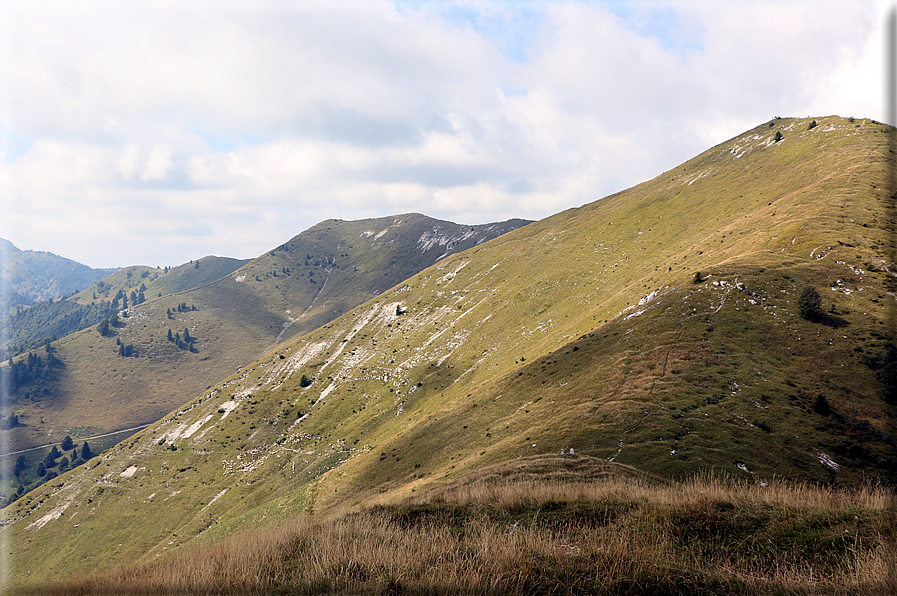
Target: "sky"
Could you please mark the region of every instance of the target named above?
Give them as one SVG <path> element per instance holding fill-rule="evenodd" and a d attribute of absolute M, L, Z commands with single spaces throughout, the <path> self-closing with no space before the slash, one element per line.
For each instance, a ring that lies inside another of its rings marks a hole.
<path fill-rule="evenodd" d="M 888 122 L 883 77 L 885 20 L 895 3 L 883 0 L 579 1 L 420 0 L 308 1 L 76 1 L 4 0 L 0 5 L 0 235 L 24 250 L 48 250 L 93 267 L 177 265 L 209 254 L 252 259 L 326 218 L 358 219 L 412 212 L 472 225 L 514 218 L 539 219 L 598 199 L 648 179 L 775 116 L 856 116 Z"/>

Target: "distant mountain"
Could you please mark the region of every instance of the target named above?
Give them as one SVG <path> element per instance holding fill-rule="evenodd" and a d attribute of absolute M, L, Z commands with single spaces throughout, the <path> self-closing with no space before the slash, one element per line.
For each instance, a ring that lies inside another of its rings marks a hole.
<path fill-rule="evenodd" d="M 113 273 L 117 269 L 94 269 L 67 258 L 43 251 L 22 251 L 6 239 L 0 239 L 0 262 L 3 284 L 31 302 L 48 301 L 78 291 Z"/>
<path fill-rule="evenodd" d="M 238 286 L 224 280 L 209 288 L 234 298 L 241 296 L 264 296 L 267 308 L 280 320 L 277 341 L 315 329 L 448 256 L 474 247 L 532 222 L 519 219 L 471 226 L 444 221 L 413 213 L 374 219 L 353 221 L 325 220 L 238 270 L 233 278 Z"/>
<path fill-rule="evenodd" d="M 889 257 L 894 238 L 888 186 L 893 128 L 871 121 L 829 117 L 768 121 L 636 187 L 534 223 L 442 260 L 349 309 L 323 288 L 350 281 L 354 274 L 387 275 L 403 254 L 427 248 L 423 233 L 412 244 L 393 234 L 406 216 L 364 224 L 325 223 L 301 240 L 272 251 L 217 282 L 174 299 L 148 302 L 133 311 L 118 337 L 141 347 L 137 359 L 111 357 L 115 340 L 87 332 L 77 341 L 102 371 L 77 383 L 95 382 L 94 405 L 110 411 L 116 402 L 100 398 L 137 375 L 131 361 L 163 362 L 133 386 L 131 404 L 145 404 L 163 369 L 193 380 L 218 345 L 232 345 L 241 328 L 245 358 L 272 344 L 291 317 L 298 327 L 321 301 L 332 301 L 321 310 L 345 312 L 309 333 L 284 340 L 262 358 L 225 376 L 147 428 L 85 465 L 24 496 L 3 511 L 15 550 L 13 582 L 42 581 L 122 562 L 147 563 L 173 551 L 306 511 L 326 514 L 407 497 L 501 462 L 553 455 L 556 462 L 612 462 L 673 479 L 711 471 L 758 483 L 773 476 L 856 486 L 869 480 L 897 483 L 897 365 L 893 321 L 897 269 Z M 198 336 L 198 353 L 165 348 L 168 327 Z M 75 344 L 59 343 L 69 369 L 87 368 L 87 358 L 74 359 Z M 188 310 L 164 314 L 185 299 Z M 554 505 L 575 514 L 573 501 Z M 24 421 L 38 427 L 35 410 Z M 387 255 L 393 242 L 404 251 Z"/>
<path fill-rule="evenodd" d="M 23 296 L 14 290 L 4 285 L 5 286 L 0 287 L 0 314 L 5 314 L 11 309 L 15 309 L 16 307 L 29 306 L 35 303 L 33 301 Z"/>

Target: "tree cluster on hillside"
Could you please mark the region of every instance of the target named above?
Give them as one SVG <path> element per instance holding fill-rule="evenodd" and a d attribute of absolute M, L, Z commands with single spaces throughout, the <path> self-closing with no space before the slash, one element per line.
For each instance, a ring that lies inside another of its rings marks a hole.
<path fill-rule="evenodd" d="M 51 346 L 47 345 L 43 356 L 31 351 L 26 357 L 15 360 L 9 358 L 6 366 L 0 367 L 0 385 L 6 388 L 9 395 L 15 397 L 21 389 L 40 384 L 44 384 L 55 379 L 58 370 L 64 368 L 62 361 L 53 354 Z"/>
<path fill-rule="evenodd" d="M 104 337 L 111 337 L 115 335 L 114 329 L 124 327 L 125 323 L 122 322 L 117 313 L 113 313 L 108 318 L 101 321 L 97 326 L 97 331 Z"/>
<path fill-rule="evenodd" d="M 83 305 L 71 300 L 59 300 L 51 302 L 40 302 L 29 308 L 20 309 L 16 315 L 0 318 L 0 334 L 9 338 L 5 351 L 0 356 L 4 359 L 38 348 L 49 341 L 53 341 L 69 334 L 95 325 L 108 318 L 112 311 L 108 305 L 100 304 Z"/>
<path fill-rule="evenodd" d="M 180 349 L 189 351 L 194 353 L 198 352 L 194 345 L 196 338 L 190 335 L 188 328 L 184 328 L 183 336 L 178 332 L 173 335 L 171 329 L 168 330 L 167 339 L 168 341 L 173 343 Z"/>
<path fill-rule="evenodd" d="M 179 303 L 176 308 L 176 312 L 191 312 L 199 310 L 195 305 L 189 305 L 185 302 Z M 168 319 L 173 319 L 173 311 L 169 308 L 166 313 Z"/>
<path fill-rule="evenodd" d="M 281 267 L 279 274 L 277 269 L 265 274 L 266 278 L 270 276 L 277 277 L 284 277 L 290 275 L 290 269 L 287 267 Z"/>
<path fill-rule="evenodd" d="M 139 289 L 131 291 L 129 296 L 132 306 L 135 305 L 141 304 L 146 301 L 144 291 L 145 293 L 146 288 L 145 284 L 141 283 Z"/>
<path fill-rule="evenodd" d="M 124 289 L 120 287 L 110 300 L 110 296 L 113 286 L 101 281 L 96 284 L 96 290 L 93 294 L 93 299 L 107 301 L 111 308 L 115 310 L 121 310 L 141 304 L 146 301 L 145 292 L 147 289 L 146 284 L 142 282 L 136 287 L 129 284 Z M 130 279 L 130 273 L 127 278 Z"/>
<path fill-rule="evenodd" d="M 43 458 L 39 455 L 29 457 L 23 454 L 17 458 L 13 467 L 13 473 L 12 484 L 15 488 L 10 495 L 0 495 L 0 507 L 4 507 L 13 502 L 23 494 L 33 489 L 67 471 L 75 468 L 92 458 L 94 454 L 86 440 L 80 446 L 74 442 L 70 436 L 66 436 L 59 446 L 53 445 Z"/>

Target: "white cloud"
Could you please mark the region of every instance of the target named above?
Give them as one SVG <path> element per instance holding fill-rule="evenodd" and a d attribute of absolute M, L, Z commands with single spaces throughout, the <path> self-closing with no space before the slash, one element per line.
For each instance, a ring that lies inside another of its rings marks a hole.
<path fill-rule="evenodd" d="M 516 217 L 538 218 L 591 201 L 651 177 L 772 116 L 842 114 L 884 119 L 881 87 L 883 2 L 830 1 L 666 2 L 595 3 L 579 2 L 506 3 L 472 1 L 404 4 L 390 2 L 4 3 L 0 54 L 0 132 L 4 137 L 0 182 L 7 213 L 0 234 L 23 248 L 51 250 L 96 266 L 179 263 L 208 254 L 254 257 L 326 217 L 357 218 L 413 211 L 470 224 Z"/>

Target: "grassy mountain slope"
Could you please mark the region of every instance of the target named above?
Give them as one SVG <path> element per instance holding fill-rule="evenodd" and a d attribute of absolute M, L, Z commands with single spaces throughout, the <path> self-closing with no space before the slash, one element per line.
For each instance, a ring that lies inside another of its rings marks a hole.
<path fill-rule="evenodd" d="M 279 341 L 315 329 L 451 254 L 460 252 L 527 224 L 526 220 L 510 220 L 506 222 L 469 226 L 437 220 L 418 214 L 406 214 L 392 217 L 356 221 L 328 220 L 315 225 L 286 243 L 261 256 L 240 270 L 233 280 L 241 285 L 236 286 L 224 280 L 211 290 L 225 292 L 239 302 L 243 296 L 265 296 L 265 308 L 281 320 Z"/>
<path fill-rule="evenodd" d="M 841 491 L 777 481 L 769 485 L 734 482 L 717 477 L 698 477 L 682 483 L 659 482 L 622 465 L 580 456 L 541 455 L 488 467 L 397 503 L 372 507 L 332 519 L 303 516 L 218 541 L 204 541 L 171 556 L 105 573 L 71 578 L 41 590 L 41 594 L 313 594 L 746 594 L 861 594 L 889 596 L 897 591 L 894 574 L 895 500 L 889 490 L 865 486 Z"/>
<path fill-rule="evenodd" d="M 323 513 L 404 497 L 500 461 L 555 453 L 606 460 L 672 478 L 709 468 L 760 480 L 776 475 L 851 484 L 868 477 L 894 480 L 895 408 L 886 402 L 884 374 L 893 359 L 890 319 L 895 302 L 887 171 L 894 166 L 888 140 L 894 129 L 874 122 L 827 117 L 812 127 L 808 119 L 777 119 L 753 129 L 640 186 L 529 225 L 461 254 L 453 255 L 312 332 L 280 345 L 271 355 L 238 372 L 122 444 L 6 508 L 5 518 L 16 547 L 15 580 L 56 578 L 89 567 L 129 560 L 149 561 L 199 539 L 210 539 L 305 509 Z M 818 288 L 826 312 L 812 321 L 799 317 L 797 301 L 806 284 Z"/>
<path fill-rule="evenodd" d="M 144 266 L 130 266 L 121 269 L 73 297 L 78 303 L 87 304 L 99 302 L 111 303 L 120 290 L 130 302 L 132 292 L 138 294 L 142 291 L 146 299 L 188 291 L 217 280 L 231 273 L 250 261 L 211 255 L 179 266 L 162 269 Z"/>
<path fill-rule="evenodd" d="M 230 258 L 211 256 L 211 255 L 170 269 L 165 273 L 147 284 L 146 297 L 154 297 L 187 291 L 215 281 L 229 274 L 250 262 L 247 258 L 243 260 Z"/>
<path fill-rule="evenodd" d="M 116 269 L 94 269 L 71 260 L 46 251 L 22 251 L 6 240 L 0 238 L 0 266 L 4 269 L 0 272 L 6 285 L 19 294 L 28 299 L 36 302 L 50 300 L 80 290 L 113 273 Z"/>
<path fill-rule="evenodd" d="M 199 261 L 165 271 L 144 266 L 133 266 L 120 269 L 97 283 L 75 295 L 27 305 L 31 308 L 12 309 L 9 317 L 0 318 L 0 333 L 7 340 L 5 359 L 42 346 L 48 341 L 53 341 L 66 335 L 97 324 L 114 313 L 118 312 L 127 304 L 137 305 L 148 297 L 185 291 L 215 280 L 233 271 L 249 261 L 210 256 L 202 259 L 203 269 L 198 268 Z"/>
<path fill-rule="evenodd" d="M 39 302 L 26 308 L 18 308 L 11 312 L 10 316 L 0 319 L 0 330 L 5 340 L 5 351 L 0 357 L 5 360 L 29 350 L 33 350 L 68 334 L 99 323 L 102 319 L 107 318 L 115 311 L 107 304 L 98 303 L 85 305 L 64 298 L 58 300 Z"/>
<path fill-rule="evenodd" d="M 71 299 L 84 305 L 111 304 L 121 308 L 127 298 L 130 307 L 104 336 L 95 327 L 71 334 L 53 343 L 54 354 L 65 365 L 40 383 L 20 386 L 16 401 L 2 415 L 17 412 L 21 426 L 4 432 L 14 451 L 61 440 L 67 435 L 76 440 L 152 422 L 218 380 L 251 362 L 295 330 L 309 329 L 329 320 L 449 254 L 478 244 L 528 222 L 518 220 L 497 224 L 466 226 L 414 214 L 355 222 L 328 221 L 313 227 L 281 246 L 245 264 L 237 260 L 209 257 L 167 271 L 141 266 L 124 268 Z M 146 301 L 135 306 L 134 296 L 142 292 Z M 123 357 L 120 352 L 128 346 L 136 356 Z M 187 331 L 192 341 L 176 343 Z"/>

